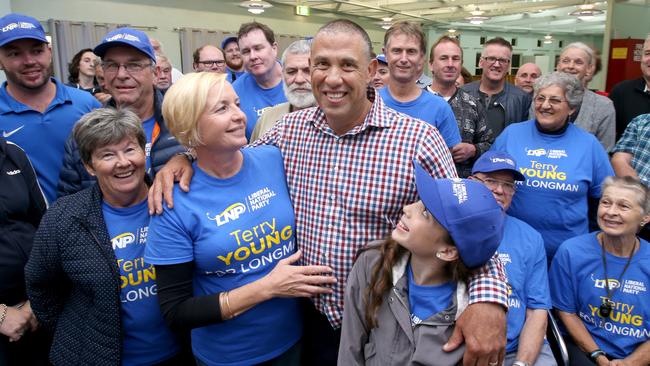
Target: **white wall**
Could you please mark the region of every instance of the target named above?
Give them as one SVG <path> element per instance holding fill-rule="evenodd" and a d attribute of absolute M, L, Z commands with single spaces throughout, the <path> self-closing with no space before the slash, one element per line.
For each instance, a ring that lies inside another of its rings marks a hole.
<path fill-rule="evenodd" d="M 236 32 L 241 24 L 255 20 L 270 26 L 276 34 L 307 36 L 313 35 L 321 25 L 334 18 L 328 14 L 314 14 L 310 17 L 292 16 L 293 7 L 275 6 L 261 15 L 255 16 L 237 5 L 237 0 L 222 1 L 218 0 L 140 0 L 110 1 L 102 0 L 11 0 L 12 11 L 28 14 L 43 22 L 49 19 L 126 24 L 156 28 L 158 29 L 143 29 L 149 36 L 160 40 L 164 45 L 164 50 L 174 65 L 180 65 L 180 49 L 178 32 L 173 28 L 198 28 Z M 379 26 L 354 19 L 366 29 L 378 50 L 383 37 L 383 31 Z"/>

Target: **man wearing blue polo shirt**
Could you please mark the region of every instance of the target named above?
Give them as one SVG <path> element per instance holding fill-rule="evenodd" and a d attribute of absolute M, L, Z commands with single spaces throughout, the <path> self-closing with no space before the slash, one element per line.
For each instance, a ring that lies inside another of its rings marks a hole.
<path fill-rule="evenodd" d="M 287 101 L 283 88 L 282 75 L 282 68 L 277 59 L 277 44 L 272 30 L 266 25 L 255 22 L 242 24 L 238 32 L 238 40 L 244 62 L 244 66 L 247 72 L 238 78 L 232 86 L 240 99 L 240 108 L 247 116 L 246 136 L 249 140 L 254 129 L 258 118 L 270 107 Z"/>
<path fill-rule="evenodd" d="M 546 254 L 542 237 L 537 231 L 527 224 L 511 216 L 506 215 L 503 237 L 497 251 L 500 259 L 505 267 L 508 281 L 507 345 L 504 366 L 556 366 L 550 346 L 544 341 L 547 323 L 547 310 L 551 308 L 550 293 L 547 272 Z M 491 191 L 498 204 L 506 211 L 510 205 L 517 186 L 515 181 L 522 182 L 526 179 L 518 170 L 513 157 L 504 152 L 486 151 L 474 164 L 470 178 L 481 182 Z"/>
<path fill-rule="evenodd" d="M 421 72 L 425 59 L 426 45 L 423 31 L 419 25 L 403 21 L 394 24 L 386 33 L 384 39 L 384 51 L 390 74 L 387 85 L 378 91 L 385 104 L 391 108 L 408 115 L 426 122 L 438 129 L 449 149 L 461 143 L 460 135 L 452 109 L 444 99 L 418 87 L 416 82 Z"/>
<path fill-rule="evenodd" d="M 56 187 L 62 163 L 65 142 L 77 120 L 84 114 L 101 105 L 91 94 L 66 86 L 51 76 L 52 53 L 41 24 L 34 18 L 19 14 L 13 13 L 0 18 L 0 66 L 3 70 L 7 80 L 0 88 L 0 129 L 4 138 L 18 145 L 26 152 L 34 167 L 40 185 L 48 202 L 53 202 L 56 198 Z"/>

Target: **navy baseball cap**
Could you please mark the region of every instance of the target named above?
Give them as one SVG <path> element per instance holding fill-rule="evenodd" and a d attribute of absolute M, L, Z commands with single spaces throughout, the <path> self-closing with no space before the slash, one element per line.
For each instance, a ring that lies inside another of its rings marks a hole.
<path fill-rule="evenodd" d="M 449 233 L 457 248 L 462 262 L 470 269 L 481 267 L 494 255 L 502 239 L 505 219 L 505 214 L 494 198 L 490 190 L 481 183 L 467 179 L 456 178 L 450 179 L 433 179 L 419 164 L 414 162 L 416 187 L 420 198 L 427 209 Z"/>
<path fill-rule="evenodd" d="M 100 44 L 96 46 L 93 52 L 100 57 L 103 58 L 108 49 L 115 46 L 130 46 L 145 54 L 155 63 L 156 60 L 155 53 L 148 37 L 144 32 L 134 29 L 126 27 L 122 27 L 109 32 L 102 40 Z"/>
<path fill-rule="evenodd" d="M 11 13 L 0 18 L 0 47 L 16 40 L 25 39 L 35 39 L 47 43 L 48 41 L 44 30 L 39 21 L 32 17 L 16 13 Z"/>
<path fill-rule="evenodd" d="M 221 48 L 224 49 L 229 43 L 233 42 L 237 43 L 238 42 L 238 38 L 234 36 L 231 36 L 224 39 L 221 44 Z"/>
<path fill-rule="evenodd" d="M 515 159 L 512 156 L 505 152 L 497 151 L 487 151 L 477 159 L 473 166 L 471 173 L 474 174 L 478 172 L 486 173 L 503 170 L 512 172 L 516 181 L 524 181 L 525 179 L 524 175 L 518 170 Z"/>
<path fill-rule="evenodd" d="M 380 62 L 384 64 L 387 64 L 387 62 L 384 54 L 380 54 L 376 56 L 376 59 Z"/>

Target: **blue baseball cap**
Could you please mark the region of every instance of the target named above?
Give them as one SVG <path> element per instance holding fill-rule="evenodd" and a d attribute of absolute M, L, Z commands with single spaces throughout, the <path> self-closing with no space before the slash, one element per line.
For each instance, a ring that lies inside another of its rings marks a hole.
<path fill-rule="evenodd" d="M 524 175 L 518 170 L 515 159 L 509 153 L 498 151 L 487 151 L 477 159 L 473 166 L 471 173 L 474 174 L 478 172 L 486 173 L 503 170 L 512 172 L 516 181 L 524 181 L 525 179 Z"/>
<path fill-rule="evenodd" d="M 470 269 L 481 267 L 494 255 L 502 239 L 505 219 L 505 214 L 494 198 L 490 190 L 481 183 L 467 179 L 456 178 L 450 179 L 433 179 L 419 164 L 414 162 L 416 187 L 420 198 L 427 209 L 448 232 L 456 245 L 462 262 Z"/>
<path fill-rule="evenodd" d="M 377 60 L 382 63 L 385 64 L 387 64 L 387 62 L 384 54 L 379 54 L 376 56 L 376 60 Z"/>
<path fill-rule="evenodd" d="M 48 41 L 44 30 L 39 21 L 32 17 L 16 13 L 11 13 L 0 18 L 0 47 L 16 40 L 25 39 L 35 39 L 47 43 Z"/>
<path fill-rule="evenodd" d="M 148 37 L 144 32 L 134 29 L 126 27 L 122 27 L 109 32 L 102 40 L 100 44 L 96 46 L 93 52 L 100 57 L 103 58 L 108 49 L 115 46 L 129 46 L 134 48 L 148 56 L 155 64 L 156 60 L 155 53 Z"/>
<path fill-rule="evenodd" d="M 224 39 L 221 44 L 221 48 L 224 49 L 225 49 L 226 45 L 227 45 L 232 42 L 238 43 L 238 38 L 234 36 L 231 36 Z"/>

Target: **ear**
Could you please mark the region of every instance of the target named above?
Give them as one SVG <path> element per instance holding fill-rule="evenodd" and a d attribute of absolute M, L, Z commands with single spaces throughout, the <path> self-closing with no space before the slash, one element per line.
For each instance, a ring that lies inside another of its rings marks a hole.
<path fill-rule="evenodd" d="M 275 42 L 272 44 L 272 48 L 275 54 L 275 55 L 277 59 L 277 53 L 278 47 L 277 42 Z"/>
<path fill-rule="evenodd" d="M 455 261 L 459 259 L 459 255 L 458 251 L 456 247 L 451 245 L 446 245 L 436 252 L 436 257 L 442 261 L 451 262 Z"/>
<path fill-rule="evenodd" d="M 378 67 L 378 62 L 376 59 L 372 59 L 369 64 L 368 67 L 368 71 L 367 80 L 368 84 L 372 79 L 376 72 Z"/>
<path fill-rule="evenodd" d="M 386 54 L 386 48 L 384 45 L 382 48 L 382 52 L 385 56 Z"/>
<path fill-rule="evenodd" d="M 650 222 L 650 214 L 646 214 L 648 215 L 644 215 L 642 218 L 640 225 L 642 227 Z"/>
<path fill-rule="evenodd" d="M 89 174 L 94 177 L 96 176 L 96 174 L 94 168 L 89 164 L 85 164 L 84 162 L 84 167 Z"/>

